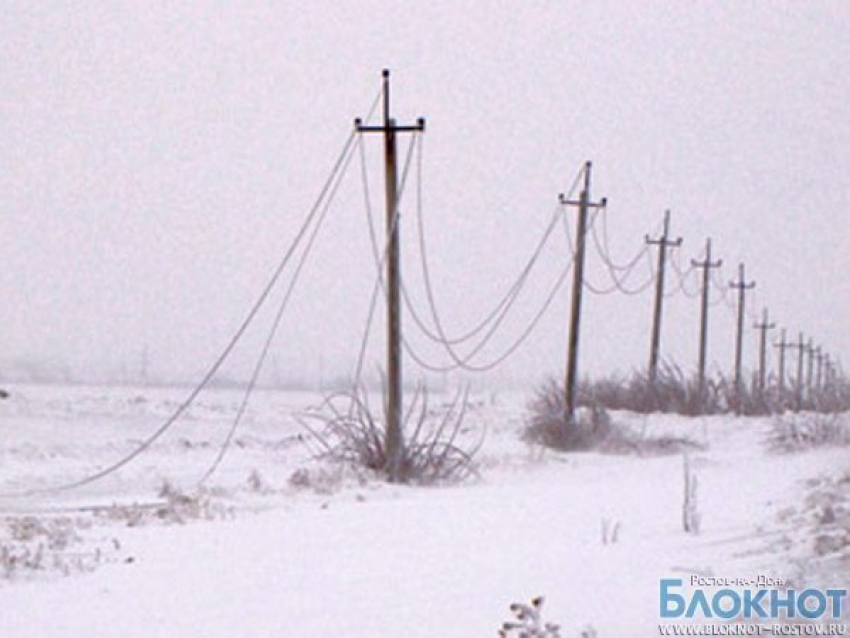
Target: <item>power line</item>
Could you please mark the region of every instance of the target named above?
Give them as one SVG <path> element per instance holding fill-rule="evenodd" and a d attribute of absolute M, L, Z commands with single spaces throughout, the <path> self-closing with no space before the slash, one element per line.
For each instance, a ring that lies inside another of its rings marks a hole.
<path fill-rule="evenodd" d="M 327 179 L 323 185 L 318 196 L 292 242 L 259 296 L 238 328 L 225 347 L 200 381 L 184 400 L 166 420 L 131 452 L 105 468 L 76 481 L 56 486 L 0 495 L 3 498 L 10 498 L 62 492 L 78 488 L 95 482 L 121 469 L 147 450 L 172 427 L 192 404 L 200 393 L 207 386 L 237 345 L 271 293 L 320 210 L 353 147 L 354 133 L 352 132 L 348 137 Z"/>
<path fill-rule="evenodd" d="M 435 365 L 426 361 L 408 345 L 408 353 L 421 367 L 434 372 L 446 372 L 460 368 L 473 372 L 482 372 L 493 369 L 514 353 L 527 339 L 534 330 L 550 306 L 564 281 L 572 263 L 568 262 L 543 304 L 517 339 L 497 357 L 485 364 L 471 364 L 472 359 L 485 347 L 505 318 L 521 292 L 521 286 L 516 290 L 509 303 L 495 320 L 482 340 L 468 353 L 463 358 L 459 357 L 449 343 L 442 339 L 440 341 L 453 360 L 451 365 Z M 444 334 L 430 283 L 430 276 L 426 274 L 426 287 L 432 292 L 428 295 L 429 307 L 439 333 Z M 548 228 L 536 252 L 527 266 L 528 271 L 534 265 L 557 220 L 557 214 Z M 422 203 L 421 182 L 420 178 L 417 196 L 417 215 L 420 221 L 420 242 L 422 238 L 424 226 L 422 222 L 424 216 Z M 426 255 L 426 245 L 420 244 L 421 255 Z M 427 257 L 423 266 L 427 271 Z"/>
<path fill-rule="evenodd" d="M 654 278 L 653 266 L 649 254 L 648 246 L 644 245 L 634 258 L 624 265 L 615 264 L 610 256 L 610 249 L 605 228 L 607 215 L 605 207 L 600 210 L 595 210 L 590 222 L 589 229 L 598 253 L 612 281 L 612 285 L 608 288 L 592 285 L 588 279 L 584 278 L 584 287 L 594 294 L 601 295 L 607 295 L 617 291 L 628 296 L 635 296 L 645 291 L 651 284 Z M 649 272 L 649 278 L 634 288 L 627 288 L 624 284 L 632 274 L 643 257 L 647 257 L 647 264 Z M 600 241 L 596 231 L 597 219 L 602 214 L 604 246 Z M 572 246 L 572 237 L 569 227 L 565 218 L 564 225 L 568 242 Z M 618 274 L 618 270 L 623 274 Z"/>
<path fill-rule="evenodd" d="M 217 470 L 229 449 L 239 425 L 244 415 L 253 392 L 286 309 L 321 228 L 340 185 L 346 173 L 354 154 L 349 153 L 343 166 L 318 217 L 302 254 L 297 264 L 289 285 L 280 303 L 271 327 L 253 371 L 234 419 L 225 439 L 215 459 L 199 480 L 198 487 L 202 486 Z"/>
<path fill-rule="evenodd" d="M 505 360 L 519 348 L 529 336 L 550 306 L 566 275 L 560 276 L 544 303 L 518 338 L 499 356 L 485 364 L 470 363 L 491 340 L 515 303 L 527 280 L 530 272 L 538 260 L 557 222 L 556 213 L 532 255 L 508 293 L 488 316 L 471 331 L 461 338 L 447 339 L 436 303 L 427 257 L 428 252 L 425 238 L 422 187 L 422 140 L 418 139 L 417 200 L 417 214 L 420 243 L 420 256 L 426 289 L 426 295 L 431 316 L 436 327 L 436 332 L 430 330 L 415 310 L 406 292 L 407 288 L 402 281 L 402 290 L 412 316 L 425 335 L 443 347 L 449 355 L 453 362 L 449 364 L 435 364 L 428 361 L 415 350 L 407 339 L 401 339 L 405 350 L 414 361 L 425 369 L 434 372 L 447 372 L 461 368 L 473 372 L 482 372 L 493 368 Z M 371 202 L 367 194 L 366 202 L 372 246 L 379 274 L 382 270 L 381 261 L 378 257 L 377 240 L 371 213 Z M 489 325 L 488 330 L 481 340 L 464 356 L 459 355 L 453 346 L 469 340 Z M 364 185 L 368 189 L 368 176 L 364 169 L 362 174 Z M 377 285 L 383 287 L 383 279 L 379 276 Z"/>

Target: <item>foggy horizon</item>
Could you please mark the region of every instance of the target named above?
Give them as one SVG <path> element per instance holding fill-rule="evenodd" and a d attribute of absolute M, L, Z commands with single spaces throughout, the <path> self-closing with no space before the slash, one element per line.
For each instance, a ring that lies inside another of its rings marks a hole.
<path fill-rule="evenodd" d="M 593 162 L 592 198 L 608 197 L 608 227 L 614 259 L 627 262 L 657 230 L 666 209 L 672 210 L 671 237 L 683 237 L 678 263 L 700 258 L 709 236 L 727 284 L 743 261 L 757 288 L 749 295 L 744 367 L 755 369 L 757 336 L 751 325 L 764 306 L 790 339 L 802 332 L 840 360 L 850 348 L 843 322 L 850 297 L 850 227 L 840 216 L 850 201 L 850 81 L 840 62 L 850 58 L 847 5 L 839 2 L 724 4 L 630 3 L 495 5 L 436 3 L 418 7 L 372 0 L 351 14 L 331 4 L 154 7 L 143 4 L 49 8 L 14 2 L 7 11 L 1 32 L 0 231 L 3 343 L 0 353 L 0 380 L 194 383 L 222 351 L 293 239 L 357 118 L 365 115 L 380 86 L 381 68 L 392 69 L 393 115 L 402 123 L 424 116 L 422 195 L 435 295 L 450 334 L 462 333 L 485 315 L 513 281 L 544 232 L 559 198 L 587 159 Z M 332 383 L 352 375 L 375 279 L 356 152 L 273 346 L 260 385 Z M 644 371 L 649 353 L 652 291 L 634 296 L 584 294 L 580 371 L 594 377 Z M 480 384 L 526 386 L 564 373 L 569 281 L 527 343 Z M 556 231 L 510 318 L 482 357 L 488 361 L 514 340 L 543 301 L 565 259 L 563 236 Z M 699 300 L 675 293 L 665 301 L 661 355 L 691 373 L 696 367 Z M 402 203 L 403 271 L 416 308 L 425 309 L 411 182 Z M 735 317 L 722 303 L 711 309 L 710 371 L 732 374 Z M 248 377 L 274 312 L 267 306 L 220 376 L 236 383 Z M 374 218 L 383 229 L 383 173 L 380 138 L 365 139 Z M 364 370 L 371 376 L 383 363 L 383 312 L 377 313 Z M 405 316 L 405 333 L 430 360 L 448 361 Z M 406 382 L 428 377 L 438 385 L 474 375 L 426 375 L 407 357 Z M 611 283 L 591 249 L 587 277 L 598 286 Z M 409 138 L 400 138 L 399 153 L 405 155 Z"/>

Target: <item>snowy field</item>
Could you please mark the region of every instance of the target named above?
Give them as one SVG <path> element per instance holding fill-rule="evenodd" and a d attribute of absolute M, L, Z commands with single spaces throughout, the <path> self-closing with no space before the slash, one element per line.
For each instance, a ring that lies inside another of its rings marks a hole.
<path fill-rule="evenodd" d="M 106 638 L 327 636 L 361 638 L 467 638 L 496 635 L 511 603 L 545 595 L 544 616 L 562 627 L 561 636 L 640 637 L 659 635 L 659 578 L 701 575 L 725 577 L 771 575 L 818 587 L 847 586 L 850 563 L 848 516 L 850 465 L 846 446 L 779 454 L 768 449 L 772 419 L 612 415 L 645 436 L 687 436 L 702 446 L 689 453 L 691 472 L 696 476 L 700 534 L 682 530 L 683 455 L 556 454 L 521 441 L 528 396 L 517 392 L 476 395 L 463 437 L 471 443 L 486 429 L 486 439 L 478 457 L 480 478 L 459 485 L 424 488 L 391 485 L 317 462 L 293 414 L 319 402 L 319 394 L 258 391 L 223 463 L 197 499 L 189 497 L 223 442 L 242 396 L 234 390 L 208 390 L 179 423 L 143 455 L 114 475 L 76 490 L 19 496 L 12 494 L 76 481 L 127 455 L 179 405 L 185 391 L 174 389 L 12 386 L 10 398 L 0 402 L 0 467 L 2 570 L 0 574 L 0 637 Z M 431 404 L 444 407 L 452 398 L 437 395 Z"/>

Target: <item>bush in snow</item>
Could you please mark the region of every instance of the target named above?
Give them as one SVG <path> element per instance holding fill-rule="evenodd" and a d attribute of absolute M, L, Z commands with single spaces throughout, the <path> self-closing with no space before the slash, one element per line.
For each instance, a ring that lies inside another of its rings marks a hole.
<path fill-rule="evenodd" d="M 531 419 L 523 434 L 523 438 L 527 441 L 563 451 L 587 451 L 606 447 L 619 432 L 612 422 L 605 408 L 597 406 L 579 411 L 575 422 L 568 424 L 566 420 L 566 409 L 563 388 L 551 379 L 548 383 L 538 389 L 530 405 Z"/>
<path fill-rule="evenodd" d="M 517 603 L 510 604 L 510 610 L 516 619 L 504 622 L 498 634 L 501 638 L 560 638 L 560 630 L 558 625 L 545 622 L 542 618 L 542 607 L 544 599 L 541 595 L 532 600 L 531 604 Z"/>
<path fill-rule="evenodd" d="M 718 412 L 721 408 L 720 398 L 715 385 L 707 384 L 701 399 L 698 383 L 695 378 L 688 378 L 678 366 L 669 362 L 664 362 L 659 366 L 654 383 L 645 372 L 636 372 L 628 377 L 613 376 L 593 381 L 581 381 L 578 390 L 578 404 L 584 406 L 601 406 L 611 410 L 627 410 L 638 413 L 669 412 L 689 415 Z"/>
<path fill-rule="evenodd" d="M 96 516 L 103 519 L 123 522 L 129 527 L 143 526 L 152 523 L 182 524 L 196 520 L 213 520 L 228 517 L 232 510 L 213 500 L 210 490 L 199 489 L 192 493 L 181 490 L 168 481 L 165 481 L 159 493 L 162 502 L 147 504 L 115 504 L 96 512 Z"/>
<path fill-rule="evenodd" d="M 684 449 L 697 448 L 697 444 L 688 439 L 672 437 L 647 437 L 633 432 L 613 422 L 605 407 L 595 404 L 588 408 L 578 410 L 576 420 L 567 424 L 564 392 L 563 387 L 552 379 L 538 389 L 529 406 L 531 416 L 523 435 L 524 440 L 562 451 L 589 451 L 594 450 L 610 453 L 646 455 L 676 453 Z"/>
<path fill-rule="evenodd" d="M 402 447 L 396 475 L 400 482 L 426 484 L 459 481 L 477 473 L 473 458 L 483 442 L 483 436 L 469 448 L 462 447 L 458 440 L 461 433 L 468 405 L 468 393 L 459 393 L 453 402 L 442 412 L 429 410 L 427 390 L 420 386 L 407 408 L 402 425 Z M 384 421 L 370 407 L 366 392 L 359 392 L 333 394 L 319 407 L 298 418 L 320 447 L 319 457 L 390 476 Z"/>
<path fill-rule="evenodd" d="M 80 549 L 84 542 L 82 532 L 91 528 L 91 520 L 77 517 L 46 517 L 24 516 L 5 518 L 3 528 L 0 532 L 0 578 L 10 579 L 27 578 L 39 573 L 57 572 L 67 575 L 77 572 L 91 571 L 108 558 L 108 554 L 117 549 L 114 538 L 108 549 L 99 545 L 94 548 Z"/>
<path fill-rule="evenodd" d="M 850 424 L 847 413 L 838 414 L 830 413 L 804 412 L 806 413 L 788 413 L 778 416 L 774 419 L 770 442 L 773 448 L 778 451 L 789 452 L 824 446 L 845 446 L 850 445 Z"/>

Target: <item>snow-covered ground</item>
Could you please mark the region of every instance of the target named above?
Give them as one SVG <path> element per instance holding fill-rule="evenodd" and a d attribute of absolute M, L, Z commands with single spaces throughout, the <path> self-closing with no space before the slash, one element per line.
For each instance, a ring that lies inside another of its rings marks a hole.
<path fill-rule="evenodd" d="M 600 638 L 658 636 L 660 578 L 698 574 L 728 577 L 777 576 L 820 587 L 848 586 L 850 551 L 835 535 L 847 532 L 848 448 L 828 448 L 781 455 L 767 450 L 771 419 L 648 417 L 614 415 L 647 436 L 688 436 L 705 447 L 690 453 L 690 467 L 698 482 L 699 535 L 682 530 L 683 455 L 654 456 L 552 453 L 521 441 L 526 395 L 505 393 L 476 395 L 465 435 L 472 442 L 484 426 L 488 434 L 479 456 L 481 479 L 454 486 L 408 488 L 340 473 L 311 459 L 312 450 L 293 414 L 319 401 L 319 395 L 258 391 L 219 471 L 210 479 L 200 500 L 183 503 L 218 452 L 242 397 L 232 390 L 207 391 L 180 422 L 143 455 L 114 475 L 76 490 L 14 497 L 9 494 L 72 482 L 106 466 L 130 452 L 178 406 L 185 391 L 173 389 L 18 386 L 0 406 L 0 537 L 5 565 L 0 576 L 0 637 L 103 638 L 321 636 L 364 638 L 467 638 L 496 635 L 511 603 L 545 595 L 544 615 L 571 637 L 592 626 Z M 160 489 L 166 480 L 177 495 L 164 507 Z M 437 395 L 431 404 L 444 406 L 451 398 Z"/>

